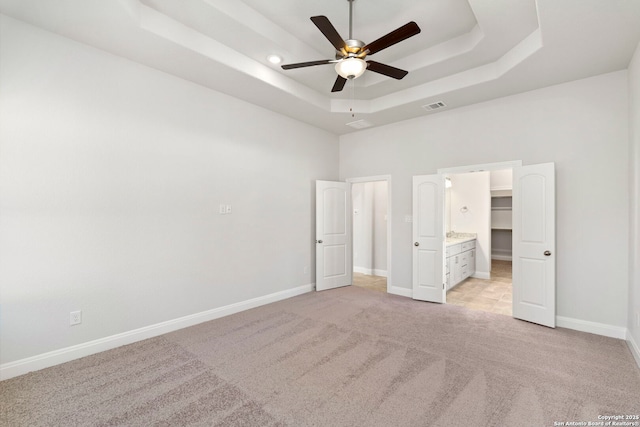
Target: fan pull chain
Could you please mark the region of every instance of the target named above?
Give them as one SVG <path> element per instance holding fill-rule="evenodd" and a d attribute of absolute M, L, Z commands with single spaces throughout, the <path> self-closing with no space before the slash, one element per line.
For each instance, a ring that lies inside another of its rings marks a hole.
<path fill-rule="evenodd" d="M 351 79 L 350 84 L 350 93 L 351 105 L 350 110 L 352 118 L 356 117 L 355 116 L 353 109 L 355 102 L 355 79 Z"/>

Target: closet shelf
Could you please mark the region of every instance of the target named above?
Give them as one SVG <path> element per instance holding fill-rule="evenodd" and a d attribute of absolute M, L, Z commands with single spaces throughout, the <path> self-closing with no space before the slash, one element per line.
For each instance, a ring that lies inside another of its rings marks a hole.
<path fill-rule="evenodd" d="M 500 211 L 511 211 L 512 209 L 512 207 L 491 207 L 491 210 Z"/>

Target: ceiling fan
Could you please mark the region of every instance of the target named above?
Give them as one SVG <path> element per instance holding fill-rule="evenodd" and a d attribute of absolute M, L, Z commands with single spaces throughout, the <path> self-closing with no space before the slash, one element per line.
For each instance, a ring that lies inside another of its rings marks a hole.
<path fill-rule="evenodd" d="M 354 79 L 362 75 L 366 69 L 390 77 L 400 80 L 407 75 L 408 71 L 370 60 L 365 61 L 365 58 L 415 35 L 421 32 L 419 26 L 412 21 L 368 44 L 353 38 L 352 33 L 352 12 L 353 0 L 347 0 L 349 4 L 349 39 L 345 40 L 342 38 L 326 16 L 312 16 L 311 20 L 336 49 L 336 60 L 323 60 L 281 65 L 284 70 L 334 63 L 338 76 L 330 92 L 338 92 L 342 90 L 348 80 Z"/>

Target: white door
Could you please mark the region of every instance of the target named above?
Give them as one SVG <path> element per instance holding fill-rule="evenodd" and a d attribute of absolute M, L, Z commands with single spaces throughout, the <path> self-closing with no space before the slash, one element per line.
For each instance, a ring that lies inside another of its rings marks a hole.
<path fill-rule="evenodd" d="M 325 181 L 316 181 L 316 287 L 317 291 L 352 285 L 352 249 L 351 217 L 350 212 L 351 198 L 350 183 Z"/>
<path fill-rule="evenodd" d="M 444 212 L 444 180 L 441 175 L 413 176 L 413 299 L 441 303 L 445 301 L 444 257 L 443 253 L 444 239 L 444 226 L 443 222 Z"/>
<path fill-rule="evenodd" d="M 513 317 L 555 328 L 555 173 L 553 163 L 534 165 L 513 168 Z"/>

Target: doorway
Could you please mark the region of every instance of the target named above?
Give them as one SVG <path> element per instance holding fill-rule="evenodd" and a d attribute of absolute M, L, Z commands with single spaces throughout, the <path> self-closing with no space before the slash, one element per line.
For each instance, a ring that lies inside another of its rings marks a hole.
<path fill-rule="evenodd" d="M 351 183 L 351 204 L 353 243 L 352 247 L 353 285 L 380 292 L 387 292 L 390 287 L 389 273 L 390 265 L 390 177 L 385 176 L 352 179 L 346 180 Z"/>
<path fill-rule="evenodd" d="M 520 162 L 507 162 L 499 164 L 493 164 L 445 169 L 439 169 L 436 175 L 413 176 L 413 286 L 412 299 L 440 303 L 446 302 L 446 268 L 452 264 L 444 262 L 446 254 L 444 216 L 445 206 L 444 199 L 446 174 L 493 170 L 513 168 L 513 271 L 513 297 L 512 301 L 513 317 L 553 328 L 556 324 L 555 295 L 556 291 L 555 270 L 555 164 L 550 163 L 522 166 Z M 460 242 L 460 252 L 473 252 L 476 242 Z M 469 212 L 466 208 L 460 212 Z"/>
<path fill-rule="evenodd" d="M 447 257 L 445 261 L 448 272 L 446 302 L 455 305 L 471 309 L 511 316 L 513 312 L 512 257 L 512 167 L 498 170 L 469 172 L 445 175 L 445 242 Z M 462 270 L 463 274 L 456 273 L 455 269 Z"/>

